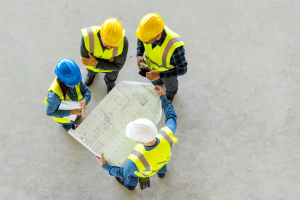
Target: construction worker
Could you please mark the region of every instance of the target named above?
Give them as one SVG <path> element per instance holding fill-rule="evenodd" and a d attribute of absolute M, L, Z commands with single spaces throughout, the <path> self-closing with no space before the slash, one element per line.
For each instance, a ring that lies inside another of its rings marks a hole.
<path fill-rule="evenodd" d="M 91 94 L 88 88 L 83 84 L 80 70 L 78 66 L 74 61 L 70 59 L 65 58 L 58 61 L 55 71 L 56 76 L 48 91 L 47 97 L 45 99 L 46 109 L 46 113 L 48 116 L 52 116 L 54 120 L 60 123 L 64 129 L 69 130 L 72 128 L 76 129 L 77 125 L 74 125 L 72 120 L 63 118 L 64 117 L 72 115 L 77 115 L 77 121 L 81 116 L 84 116 L 85 112 L 85 107 L 89 102 L 91 98 Z M 60 106 L 61 100 L 65 100 L 76 101 L 80 102 L 81 109 L 69 110 L 58 110 L 59 106 Z"/>
<path fill-rule="evenodd" d="M 114 86 L 119 72 L 122 68 L 126 60 L 128 49 L 128 41 L 125 35 L 125 30 L 123 30 L 122 25 L 117 19 L 113 18 L 109 18 L 100 26 L 93 26 L 88 28 L 84 28 L 80 31 L 82 32 L 81 47 L 80 51 L 81 53 L 81 62 L 86 66 L 88 73 L 85 79 L 85 85 L 90 86 L 93 82 L 96 75 L 99 72 L 105 73 L 104 79 L 107 86 L 107 93 L 109 93 Z"/>
<path fill-rule="evenodd" d="M 126 128 L 126 136 L 131 139 L 139 143 L 135 147 L 131 154 L 128 157 L 128 162 L 122 167 L 112 166 L 106 162 L 103 153 L 100 158 L 96 156 L 96 158 L 102 167 L 109 172 L 110 175 L 115 176 L 118 182 L 125 186 L 128 190 L 133 190 L 136 186 L 138 182 L 138 177 L 146 178 L 158 174 L 158 177 L 164 178 L 167 171 L 167 164 L 171 157 L 171 151 L 172 145 L 178 141 L 173 135 L 177 126 L 177 117 L 172 104 L 166 97 L 163 90 L 160 86 L 155 86 L 155 90 L 160 97 L 165 114 L 165 126 L 158 131 L 154 123 L 147 119 L 141 118 L 129 123 Z"/>
<path fill-rule="evenodd" d="M 141 21 L 136 31 L 136 36 L 138 37 L 137 48 L 137 62 L 139 69 L 141 61 L 149 66 L 148 72 L 140 73 L 142 76 L 146 76 L 154 85 L 160 85 L 165 84 L 167 98 L 172 101 L 177 92 L 178 88 L 178 82 L 177 77 L 186 73 L 187 69 L 187 62 L 185 58 L 185 44 L 181 40 L 178 34 L 174 32 L 164 25 L 164 21 L 162 19 L 159 15 L 154 13 L 151 13 L 144 16 Z M 146 61 L 144 60 L 143 55 L 145 51 L 145 55 Z"/>

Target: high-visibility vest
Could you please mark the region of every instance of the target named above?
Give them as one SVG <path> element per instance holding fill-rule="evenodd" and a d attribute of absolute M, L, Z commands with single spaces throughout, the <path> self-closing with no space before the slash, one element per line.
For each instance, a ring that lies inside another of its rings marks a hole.
<path fill-rule="evenodd" d="M 132 160 L 136 165 L 139 170 L 134 172 L 138 177 L 149 177 L 155 175 L 162 167 L 168 163 L 171 157 L 171 149 L 174 143 L 175 143 L 179 140 L 173 136 L 173 132 L 166 126 L 165 125 L 158 133 L 156 137 L 160 139 L 160 143 L 153 149 L 149 151 L 146 151 L 144 146 L 145 145 L 141 144 L 136 145 L 134 149 L 130 155 L 128 156 L 128 160 Z"/>
<path fill-rule="evenodd" d="M 97 34 L 100 29 L 101 32 L 101 30 L 100 26 L 94 26 L 90 27 L 81 29 L 82 34 L 84 38 L 85 47 L 94 57 L 99 58 L 106 59 L 108 60 L 119 55 L 123 52 L 124 42 L 125 30 L 123 30 L 123 37 L 118 47 L 111 48 L 110 50 L 106 49 L 103 51 L 100 41 Z M 114 70 L 101 70 L 96 68 L 96 66 L 86 66 L 86 68 L 95 72 L 111 72 Z"/>
<path fill-rule="evenodd" d="M 52 91 L 57 94 L 60 98 L 60 100 L 64 100 L 64 97 L 59 85 L 57 82 L 57 78 L 56 76 L 53 82 L 48 90 L 48 92 Z M 82 101 L 83 95 L 81 94 L 80 87 L 80 83 L 75 86 L 75 87 L 78 99 L 78 103 L 81 99 Z M 53 118 L 54 120 L 60 123 L 71 123 L 71 120 L 69 119 L 54 117 Z M 68 100 L 72 101 L 67 94 L 66 95 L 66 100 Z M 44 103 L 47 104 L 47 102 L 48 104 L 47 97 L 44 99 Z"/>
<path fill-rule="evenodd" d="M 173 53 L 175 49 L 181 46 L 185 47 L 185 45 L 181 40 L 179 35 L 171 30 L 166 26 L 164 27 L 165 29 L 167 34 L 165 39 L 162 45 L 161 46 L 157 45 L 156 45 L 154 49 L 152 49 L 152 44 L 149 44 L 143 43 L 145 48 L 145 56 L 147 63 L 151 70 L 160 71 L 166 71 L 174 68 L 174 66 L 170 64 L 170 60 Z"/>

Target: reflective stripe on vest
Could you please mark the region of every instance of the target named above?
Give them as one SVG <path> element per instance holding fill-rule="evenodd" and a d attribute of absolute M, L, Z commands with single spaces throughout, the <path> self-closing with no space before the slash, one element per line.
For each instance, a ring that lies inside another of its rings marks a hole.
<path fill-rule="evenodd" d="M 150 170 L 150 166 L 148 162 L 145 158 L 143 154 L 142 153 L 135 150 L 134 150 L 130 153 L 138 157 L 142 163 L 145 169 L 145 170 L 149 171 Z"/>
<path fill-rule="evenodd" d="M 153 149 L 149 151 L 146 151 L 144 145 L 140 144 L 136 145 L 136 146 L 130 155 L 129 154 L 128 160 L 132 160 L 136 165 L 139 170 L 135 172 L 136 175 L 140 177 L 148 177 L 153 175 L 157 173 L 164 165 L 168 163 L 171 157 L 171 149 L 172 145 L 178 141 L 177 138 L 174 137 L 172 132 L 169 128 L 165 126 L 158 133 L 156 137 L 160 139 L 160 143 Z M 123 166 L 126 164 L 124 163 L 121 165 Z"/>
<path fill-rule="evenodd" d="M 98 58 L 107 59 L 107 60 L 119 55 L 123 52 L 124 42 L 125 30 L 123 30 L 123 38 L 121 41 L 119 46 L 111 49 L 110 50 L 106 49 L 103 51 L 100 41 L 97 34 L 98 31 L 101 30 L 100 27 L 92 26 L 94 27 L 90 27 L 82 29 L 81 31 L 83 35 L 84 39 L 85 46 L 88 51 L 93 54 L 94 57 Z M 101 70 L 95 66 L 86 66 L 86 68 L 95 72 L 111 72 L 114 70 Z"/>
<path fill-rule="evenodd" d="M 174 68 L 174 66 L 170 64 L 170 60 L 173 53 L 175 49 L 181 46 L 185 47 L 185 45 L 181 40 L 179 36 L 179 35 L 172 31 L 167 27 L 165 25 L 165 29 L 167 34 L 165 39 L 162 45 L 161 46 L 157 45 L 156 45 L 154 49 L 152 49 L 152 44 L 148 44 L 144 43 L 145 51 L 146 51 L 145 56 L 146 59 L 149 66 L 150 66 L 151 70 L 160 71 L 166 71 L 170 69 Z"/>
<path fill-rule="evenodd" d="M 172 148 L 174 142 L 173 141 L 169 136 L 170 135 L 166 135 L 168 134 L 163 130 L 160 130 L 158 133 L 162 135 L 168 142 L 169 143 L 171 148 Z"/>
<path fill-rule="evenodd" d="M 48 90 L 48 92 L 52 91 L 57 94 L 60 98 L 60 100 L 64 100 L 64 97 L 59 85 L 57 82 L 57 78 L 56 76 L 50 87 Z M 81 95 L 80 87 L 80 83 L 76 85 L 75 88 L 77 95 L 78 99 L 78 103 L 83 97 L 82 93 Z M 54 120 L 60 123 L 70 123 L 73 122 L 69 119 L 54 117 L 53 118 Z M 66 95 L 66 100 L 68 100 L 72 101 L 67 94 Z M 44 98 L 44 103 L 47 104 L 47 95 L 45 99 Z"/>

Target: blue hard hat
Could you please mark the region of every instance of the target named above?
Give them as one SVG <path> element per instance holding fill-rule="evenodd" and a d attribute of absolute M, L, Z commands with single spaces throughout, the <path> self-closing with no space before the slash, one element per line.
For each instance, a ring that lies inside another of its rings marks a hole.
<path fill-rule="evenodd" d="M 78 84 L 82 81 L 82 78 L 80 70 L 77 64 L 72 60 L 67 58 L 62 58 L 64 59 L 59 60 L 56 66 L 55 73 L 59 80 L 60 80 L 68 86 L 72 87 L 77 85 Z"/>

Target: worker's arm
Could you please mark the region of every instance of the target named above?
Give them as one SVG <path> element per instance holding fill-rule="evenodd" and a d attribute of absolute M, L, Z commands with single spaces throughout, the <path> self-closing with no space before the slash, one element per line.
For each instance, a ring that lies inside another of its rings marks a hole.
<path fill-rule="evenodd" d="M 154 89 L 159 97 L 160 97 L 164 111 L 165 115 L 165 126 L 167 126 L 173 133 L 174 134 L 176 130 L 177 126 L 177 116 L 175 112 L 173 107 L 172 102 L 167 99 L 164 93 L 164 91 L 162 87 L 158 85 L 155 85 Z"/>
<path fill-rule="evenodd" d="M 124 167 L 111 166 L 110 164 L 106 163 L 103 152 L 100 157 L 95 156 L 97 160 L 102 167 L 104 169 L 108 171 L 110 175 L 117 177 L 121 179 L 124 179 L 133 174 L 134 174 L 135 171 L 138 171 L 138 169 L 133 161 L 129 160 Z"/>
<path fill-rule="evenodd" d="M 164 111 L 165 115 L 165 126 L 167 126 L 173 133 L 174 134 L 176 130 L 177 126 L 177 116 L 172 104 L 172 102 L 167 99 L 165 95 L 161 95 L 160 97 Z"/>
<path fill-rule="evenodd" d="M 174 66 L 175 68 L 165 71 L 163 71 L 159 72 L 160 78 L 172 78 L 185 74 L 187 71 L 187 62 L 185 56 L 185 50 L 182 46 L 177 48 L 176 48 L 171 57 L 170 64 Z"/>
<path fill-rule="evenodd" d="M 86 87 L 84 83 L 81 81 L 80 84 L 80 89 L 82 96 L 83 94 L 83 99 L 86 99 L 86 105 L 90 102 L 91 98 L 91 94 L 90 90 Z"/>
<path fill-rule="evenodd" d="M 136 56 L 143 56 L 144 54 L 145 49 L 144 45 L 142 41 L 138 39 L 137 44 L 137 52 Z"/>
<path fill-rule="evenodd" d="M 125 166 L 123 167 L 111 166 L 110 164 L 106 163 L 102 166 L 103 168 L 104 169 L 108 171 L 110 175 L 117 177 L 121 179 L 124 179 L 133 174 L 134 174 L 135 171 L 139 171 L 134 162 L 130 160 L 129 160 Z"/>
<path fill-rule="evenodd" d="M 140 63 L 142 62 L 146 64 L 146 62 L 143 56 L 145 50 L 144 45 L 142 41 L 138 39 L 137 44 L 137 55 L 136 53 L 137 59 L 137 64 L 140 69 Z M 142 74 L 146 72 L 144 71 L 148 71 L 149 70 L 141 69 L 141 70 L 145 72 L 143 72 L 139 73 L 143 76 L 146 76 L 144 75 Z"/>
<path fill-rule="evenodd" d="M 109 60 L 93 57 L 98 61 L 96 68 L 103 70 L 107 70 L 120 71 L 124 65 L 127 57 L 128 49 L 128 41 L 126 35 L 124 38 L 124 43 L 123 50 L 121 54 L 115 57 L 113 62 L 109 62 Z M 81 46 L 80 50 L 81 54 L 81 57 L 86 58 L 90 58 L 89 53 L 86 48 L 84 42 L 84 37 L 82 36 L 81 42 Z"/>
<path fill-rule="evenodd" d="M 62 118 L 63 117 L 71 115 L 69 110 L 58 110 L 58 108 L 61 102 L 60 103 L 60 98 L 57 94 L 52 91 L 49 91 L 47 95 L 47 102 L 48 102 L 46 106 L 46 114 L 49 116 Z"/>

